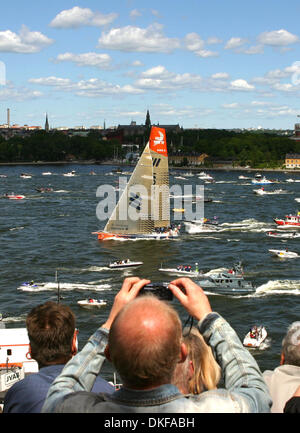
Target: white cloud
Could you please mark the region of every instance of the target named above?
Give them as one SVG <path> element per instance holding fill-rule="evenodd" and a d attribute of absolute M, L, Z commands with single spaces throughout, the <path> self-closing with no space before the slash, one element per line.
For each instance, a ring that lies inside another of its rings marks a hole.
<path fill-rule="evenodd" d="M 0 100 L 6 101 L 4 100 L 12 101 L 12 100 L 21 102 L 26 100 L 30 100 L 39 98 L 43 96 L 42 92 L 36 90 L 32 90 L 25 87 L 17 87 L 12 83 L 10 82 L 5 85 L 7 86 L 0 87 Z"/>
<path fill-rule="evenodd" d="M 224 72 L 218 72 L 220 73 L 216 73 L 211 76 L 212 79 L 227 79 L 229 78 L 229 74 Z"/>
<path fill-rule="evenodd" d="M 210 45 L 211 44 L 218 44 L 222 43 L 222 40 L 216 37 L 209 37 L 206 42 L 206 43 Z"/>
<path fill-rule="evenodd" d="M 222 104 L 222 107 L 226 109 L 230 109 L 234 108 L 232 109 L 240 108 L 240 104 L 235 102 L 236 103 L 228 103 Z"/>
<path fill-rule="evenodd" d="M 28 53 L 36 53 L 40 51 L 44 48 L 52 44 L 53 40 L 41 33 L 36 31 L 30 31 L 27 27 L 23 25 L 20 30 L 19 35 L 9 30 L 3 31 L 0 32 L 0 52 Z"/>
<path fill-rule="evenodd" d="M 140 11 L 137 9 L 133 9 L 130 13 L 130 17 L 134 18 L 138 17 L 142 15 Z"/>
<path fill-rule="evenodd" d="M 207 57 L 215 57 L 219 55 L 217 54 L 219 53 L 204 49 L 205 45 L 204 41 L 201 38 L 197 33 L 193 32 L 188 34 L 187 34 L 184 39 L 184 44 L 187 50 L 192 52 L 196 55 L 200 57 L 206 58 Z"/>
<path fill-rule="evenodd" d="M 93 52 L 79 54 L 68 53 L 59 54 L 55 60 L 57 62 L 71 61 L 79 66 L 91 66 L 96 67 L 102 69 L 108 69 L 111 65 L 111 57 L 107 54 L 100 54 Z"/>
<path fill-rule="evenodd" d="M 61 11 L 51 22 L 50 25 L 51 27 L 60 28 L 77 28 L 81 26 L 104 26 L 111 23 L 119 16 L 115 13 L 111 13 L 106 15 L 99 12 L 94 12 L 88 8 L 81 8 L 76 6 L 71 9 Z"/>
<path fill-rule="evenodd" d="M 56 91 L 63 92 L 71 92 L 78 96 L 90 97 L 111 96 L 120 96 L 128 94 L 134 95 L 143 93 L 143 91 L 131 85 L 126 85 L 122 86 L 109 83 L 104 81 L 97 78 L 91 78 L 87 80 L 81 80 L 77 82 L 74 82 L 67 78 L 63 78 L 52 76 L 41 78 L 33 78 L 29 79 L 30 83 L 44 86 L 48 86 L 53 87 Z"/>
<path fill-rule="evenodd" d="M 291 33 L 286 30 L 282 29 L 281 30 L 277 30 L 268 32 L 267 31 L 260 34 L 257 39 L 261 44 L 268 45 L 276 47 L 280 47 L 288 45 L 299 42 L 299 40 L 298 36 Z"/>
<path fill-rule="evenodd" d="M 227 42 L 225 46 L 225 49 L 233 49 L 235 50 L 243 46 L 247 41 L 248 40 L 243 38 L 237 37 L 231 37 Z"/>
<path fill-rule="evenodd" d="M 238 79 L 230 82 L 230 87 L 232 90 L 236 90 L 247 91 L 254 90 L 255 88 L 254 86 L 249 84 L 246 80 L 242 79 Z"/>
<path fill-rule="evenodd" d="M 175 38 L 169 38 L 165 36 L 162 31 L 163 26 L 159 24 L 153 24 L 146 28 L 141 28 L 133 26 L 128 26 L 121 28 L 114 28 L 106 32 L 102 32 L 101 36 L 98 41 L 100 48 L 124 51 L 127 52 L 158 52 L 169 53 L 180 47 L 179 39 Z"/>

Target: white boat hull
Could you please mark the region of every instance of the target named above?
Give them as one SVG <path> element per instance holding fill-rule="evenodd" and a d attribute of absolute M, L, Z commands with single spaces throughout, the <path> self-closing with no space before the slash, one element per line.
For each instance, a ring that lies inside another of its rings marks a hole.
<path fill-rule="evenodd" d="M 120 263 L 122 264 L 114 263 L 110 263 L 109 266 L 112 269 L 122 269 L 132 267 L 142 266 L 143 262 L 130 262 L 128 263 Z"/>
<path fill-rule="evenodd" d="M 268 249 L 271 254 L 280 258 L 295 258 L 299 257 L 297 253 L 289 251 L 283 250 Z"/>
<path fill-rule="evenodd" d="M 102 300 L 99 301 L 94 299 L 91 301 L 87 299 L 85 300 L 81 300 L 77 302 L 78 305 L 83 308 L 88 309 L 93 309 L 100 308 L 107 305 L 107 302 Z"/>
<path fill-rule="evenodd" d="M 250 335 L 250 331 L 248 332 L 243 341 L 243 345 L 247 347 L 258 348 L 266 338 L 267 336 L 267 332 L 265 328 L 266 327 L 258 327 L 258 336 L 256 337 L 251 337 Z"/>

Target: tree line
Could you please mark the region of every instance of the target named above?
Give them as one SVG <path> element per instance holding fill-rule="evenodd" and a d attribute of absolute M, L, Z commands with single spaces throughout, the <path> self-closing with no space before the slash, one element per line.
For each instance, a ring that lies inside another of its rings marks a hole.
<path fill-rule="evenodd" d="M 231 161 L 236 165 L 256 167 L 273 167 L 283 166 L 286 153 L 300 153 L 300 142 L 274 133 L 258 132 L 238 132 L 214 129 L 192 130 L 183 130 L 179 132 L 167 131 L 167 139 L 169 154 L 192 155 L 198 155 L 205 153 L 210 156 L 205 161 L 209 166 L 214 160 Z M 53 132 L 37 131 L 24 138 L 16 136 L 12 137 L 7 140 L 0 136 L 0 162 L 67 161 L 71 159 L 76 160 L 94 160 L 100 162 L 117 158 L 120 159 L 124 158 L 127 151 L 122 147 L 120 142 L 115 138 L 105 139 L 100 132 L 92 131 L 85 137 L 77 135 L 69 136 L 61 132 Z M 149 137 L 149 130 L 145 129 L 144 135 L 136 135 L 126 138 L 126 142 L 138 145 L 141 152 Z"/>

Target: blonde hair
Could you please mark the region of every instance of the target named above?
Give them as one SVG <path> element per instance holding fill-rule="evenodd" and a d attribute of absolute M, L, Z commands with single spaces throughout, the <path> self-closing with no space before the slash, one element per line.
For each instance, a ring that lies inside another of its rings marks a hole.
<path fill-rule="evenodd" d="M 189 381 L 189 392 L 193 394 L 199 394 L 204 391 L 217 388 L 217 385 L 221 377 L 221 369 L 214 357 L 211 349 L 207 344 L 197 328 L 192 327 L 189 333 L 184 332 L 183 342 L 184 342 L 187 348 L 189 360 L 192 362 L 194 370 L 193 376 Z"/>

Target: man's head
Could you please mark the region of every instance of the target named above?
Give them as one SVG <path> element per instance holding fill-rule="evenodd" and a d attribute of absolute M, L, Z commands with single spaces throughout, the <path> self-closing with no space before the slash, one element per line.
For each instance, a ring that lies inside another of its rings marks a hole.
<path fill-rule="evenodd" d="M 281 364 L 286 364 L 298 366 L 300 367 L 300 321 L 292 323 L 289 327 L 287 333 L 282 342 Z"/>
<path fill-rule="evenodd" d="M 145 389 L 155 387 L 167 383 L 171 383 L 176 364 L 186 359 L 185 347 L 182 347 L 182 337 L 181 322 L 177 313 L 171 306 L 152 295 L 139 296 L 127 304 L 116 317 L 110 329 L 108 348 L 108 356 L 117 370 L 125 386 L 136 389 Z"/>
<path fill-rule="evenodd" d="M 30 349 L 31 357 L 37 361 L 40 367 L 53 364 L 64 364 L 71 358 L 75 350 L 75 317 L 71 309 L 67 306 L 49 301 L 32 309 L 27 317 L 26 322 L 30 345 Z"/>

